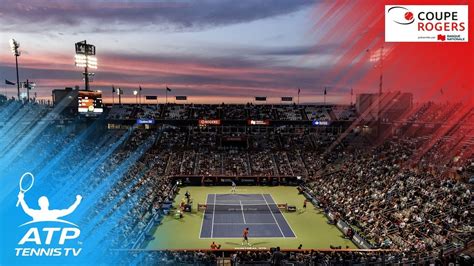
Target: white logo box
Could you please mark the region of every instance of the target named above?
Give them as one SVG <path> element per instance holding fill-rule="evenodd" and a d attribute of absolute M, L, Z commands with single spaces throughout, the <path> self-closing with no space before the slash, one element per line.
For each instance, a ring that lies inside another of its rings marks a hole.
<path fill-rule="evenodd" d="M 385 5 L 385 42 L 468 42 L 468 5 Z M 420 29 L 420 23 L 423 24 Z"/>

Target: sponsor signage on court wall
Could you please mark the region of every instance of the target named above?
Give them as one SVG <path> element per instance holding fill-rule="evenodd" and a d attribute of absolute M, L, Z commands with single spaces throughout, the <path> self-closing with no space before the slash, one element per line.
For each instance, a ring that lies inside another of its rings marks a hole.
<path fill-rule="evenodd" d="M 346 234 L 348 229 L 349 229 L 349 227 L 344 221 L 340 220 L 338 220 L 336 224 L 337 227 L 345 234 Z"/>
<path fill-rule="evenodd" d="M 221 120 L 219 119 L 202 119 L 198 120 L 199 127 L 200 126 L 217 125 L 221 125 Z"/>
<path fill-rule="evenodd" d="M 137 124 L 155 124 L 155 120 L 153 119 L 139 118 L 141 119 L 137 119 Z"/>
<path fill-rule="evenodd" d="M 228 141 L 241 141 L 245 140 L 245 138 L 241 136 L 226 136 L 221 138 L 223 139 L 221 140 Z"/>
<path fill-rule="evenodd" d="M 356 233 L 353 237 L 352 239 L 354 242 L 359 248 L 368 249 L 372 248 L 372 246 L 366 241 Z"/>
<path fill-rule="evenodd" d="M 313 120 L 312 123 L 313 126 L 327 126 L 331 123 L 329 121 L 323 120 L 324 121 L 317 120 Z"/>
<path fill-rule="evenodd" d="M 270 125 L 270 121 L 268 120 L 248 120 L 248 124 L 251 125 L 263 125 L 267 126 Z"/>

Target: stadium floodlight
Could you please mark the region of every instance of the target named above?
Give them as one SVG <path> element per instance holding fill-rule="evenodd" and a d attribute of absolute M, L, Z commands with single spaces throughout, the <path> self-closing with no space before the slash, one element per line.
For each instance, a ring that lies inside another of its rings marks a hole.
<path fill-rule="evenodd" d="M 121 105 L 122 104 L 121 101 L 121 95 L 123 94 L 123 90 L 121 88 L 117 88 L 117 93 L 119 97 L 119 104 Z"/>
<path fill-rule="evenodd" d="M 17 88 L 18 100 L 20 100 L 20 88 L 19 75 L 18 62 L 18 58 L 20 55 L 21 54 L 19 50 L 20 44 L 19 42 L 18 42 L 13 38 L 9 40 L 10 47 L 12 52 L 15 57 L 16 65 Z"/>
<path fill-rule="evenodd" d="M 84 67 L 84 72 L 85 90 L 89 91 L 89 83 L 90 81 L 89 76 L 95 73 L 88 73 L 89 69 L 97 69 L 97 59 L 95 56 L 95 45 L 87 44 L 86 40 L 75 44 L 76 51 L 75 60 L 75 65 L 78 67 Z"/>
<path fill-rule="evenodd" d="M 81 67 L 88 68 L 97 69 L 97 59 L 95 56 L 91 56 L 79 54 L 76 54 L 75 57 L 75 64 L 77 67 Z"/>
<path fill-rule="evenodd" d="M 19 42 L 18 42 L 14 39 L 10 39 L 9 41 L 12 53 L 16 56 L 20 56 L 20 52 L 19 49 L 20 45 Z"/>
<path fill-rule="evenodd" d="M 133 90 L 133 95 L 136 96 L 136 104 L 138 104 L 138 91 L 137 90 Z"/>

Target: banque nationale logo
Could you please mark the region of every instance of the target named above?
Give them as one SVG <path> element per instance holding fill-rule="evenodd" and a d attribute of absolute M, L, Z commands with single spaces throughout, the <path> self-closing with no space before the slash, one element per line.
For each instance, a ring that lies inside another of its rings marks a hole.
<path fill-rule="evenodd" d="M 34 175 L 28 172 L 20 178 L 19 184 L 20 190 L 18 194 L 18 200 L 16 206 L 20 206 L 26 215 L 30 216 L 32 220 L 22 224 L 18 227 L 23 227 L 30 225 L 29 229 L 18 242 L 18 247 L 15 248 L 16 256 L 78 256 L 83 248 L 75 248 L 70 246 L 71 240 L 77 239 L 80 235 L 80 230 L 77 225 L 61 218 L 74 212 L 82 200 L 82 195 L 77 195 L 74 203 L 68 209 L 50 209 L 50 204 L 47 196 L 41 196 L 38 200 L 39 209 L 34 209 L 29 206 L 25 200 L 25 193 L 33 187 L 34 181 Z"/>
<path fill-rule="evenodd" d="M 385 42 L 468 42 L 468 5 L 385 5 Z"/>

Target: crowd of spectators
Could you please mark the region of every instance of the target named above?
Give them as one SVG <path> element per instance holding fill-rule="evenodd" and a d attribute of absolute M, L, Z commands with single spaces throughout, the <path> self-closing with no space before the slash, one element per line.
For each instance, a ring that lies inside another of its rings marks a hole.
<path fill-rule="evenodd" d="M 248 105 L 247 108 L 249 113 L 249 117 L 250 119 L 259 120 L 275 120 L 275 118 L 274 107 L 270 105 Z"/>
<path fill-rule="evenodd" d="M 445 121 L 458 109 L 463 105 L 459 102 L 455 103 L 445 102 L 447 103 L 440 103 L 428 102 L 426 103 L 422 103 L 415 106 L 415 112 L 406 119 L 408 121 L 420 123 L 431 123 L 441 121 Z"/>
<path fill-rule="evenodd" d="M 247 109 L 246 111 L 245 105 L 223 105 L 222 108 L 222 114 L 221 118 L 225 120 L 244 120 L 248 118 Z"/>
<path fill-rule="evenodd" d="M 58 123 L 44 129 L 43 134 L 52 148 L 43 152 L 38 148 L 45 143 L 40 141 L 29 144 L 28 148 L 39 150 L 38 156 L 50 161 L 65 146 L 72 146 L 72 150 L 63 154 L 72 163 L 64 164 L 56 163 L 50 170 L 56 187 L 63 185 L 62 173 L 85 172 L 97 161 L 93 180 L 87 179 L 89 191 L 107 182 L 111 184 L 91 211 L 94 217 L 100 215 L 102 223 L 123 210 L 122 217 L 111 233 L 119 237 L 111 239 L 113 247 L 130 248 L 144 228 L 158 215 L 164 215 L 162 207 L 172 201 L 176 192 L 171 180 L 173 175 L 226 176 L 303 176 L 309 193 L 316 198 L 324 211 L 346 222 L 375 247 L 396 249 L 402 252 L 389 253 L 325 252 L 280 252 L 279 259 L 296 264 L 343 264 L 347 261 L 378 264 L 382 261 L 402 263 L 421 258 L 447 260 L 439 254 L 444 251 L 461 247 L 473 240 L 472 215 L 472 185 L 461 179 L 464 173 L 474 173 L 472 114 L 472 109 L 451 129 L 441 136 L 416 134 L 391 137 L 381 143 L 359 149 L 350 145 L 352 137 L 357 138 L 356 134 L 346 136 L 348 145 L 339 145 L 329 153 L 325 153 L 326 148 L 340 136 L 341 132 L 329 130 L 311 131 L 304 128 L 275 129 L 270 132 L 244 132 L 238 146 L 222 146 L 223 133 L 218 131 L 201 132 L 195 128 L 166 126 L 154 131 L 136 127 L 126 130 L 113 130 L 95 129 L 89 136 L 94 137 L 94 145 L 79 138 L 76 129 L 57 130 Z M 260 105 L 246 104 L 237 108 L 232 105 L 174 105 L 143 109 L 115 107 L 108 113 L 108 119 L 124 119 L 142 115 L 158 115 L 163 118 L 180 120 L 218 117 L 228 119 L 241 119 L 246 118 L 291 120 L 299 115 L 308 119 L 352 119 L 351 113 L 326 107 L 308 106 L 304 107 Z M 165 251 L 147 253 L 141 263 L 158 262 L 164 264 L 215 264 L 218 257 L 214 252 L 182 252 Z M 459 104 L 440 105 L 428 103 L 417 110 L 407 121 L 441 121 L 448 119 L 447 113 L 459 108 Z M 35 104 L 24 105 L 18 101 L 2 105 L 3 111 L 15 112 L 27 121 L 48 115 L 52 107 Z M 275 251 L 238 251 L 229 256 L 233 264 L 241 264 L 258 262 L 275 263 Z M 105 161 L 98 161 L 105 149 L 112 151 Z M 27 135 L 27 123 L 20 131 Z M 83 154 L 90 155 L 84 163 Z M 13 144 L 0 142 L 6 147 Z M 101 228 L 99 222 L 94 230 Z M 114 173 L 118 173 L 114 181 Z"/>
<path fill-rule="evenodd" d="M 346 121 L 344 120 L 353 121 L 357 118 L 357 112 L 355 107 L 353 106 L 348 106 L 350 107 L 344 106 L 334 106 L 332 109 L 332 111 L 336 119 L 337 120 L 339 120 Z"/>
<path fill-rule="evenodd" d="M 139 112 L 139 109 L 135 108 L 134 106 L 128 105 L 122 105 L 124 106 L 119 105 L 115 105 L 110 108 L 110 109 L 107 115 L 107 119 L 133 119 L 138 116 Z"/>
<path fill-rule="evenodd" d="M 205 176 L 212 176 L 221 175 L 222 173 L 222 163 L 221 154 L 217 153 L 215 153 L 212 151 L 207 150 L 200 153 L 199 154 L 198 164 L 197 166 L 199 170 L 198 175 Z"/>
<path fill-rule="evenodd" d="M 130 134 L 127 139 L 113 154 L 108 161 L 100 166 L 98 171 L 95 175 L 95 181 L 85 184 L 89 191 L 102 184 L 109 181 L 111 185 L 106 193 L 101 196 L 88 217 L 89 221 L 101 216 L 101 219 L 89 233 L 99 230 L 101 224 L 106 223 L 117 213 L 122 213 L 122 217 L 119 221 L 119 226 L 114 226 L 110 235 L 117 236 L 110 239 L 112 247 L 130 248 L 139 234 L 161 209 L 164 203 L 169 202 L 174 198 L 174 191 L 169 178 L 165 177 L 164 173 L 168 158 L 166 154 L 162 154 L 152 147 L 159 134 L 141 130 L 131 130 Z M 110 174 L 122 168 L 125 170 L 121 173 L 115 183 Z M 87 190 L 83 193 L 87 195 Z"/>
<path fill-rule="evenodd" d="M 304 120 L 304 115 L 303 108 L 298 105 L 282 105 L 274 107 L 277 114 L 277 120 L 295 121 L 299 121 Z"/>
<path fill-rule="evenodd" d="M 259 134 L 253 133 L 242 140 L 243 146 L 221 146 L 219 140 L 223 138 L 220 132 L 207 132 L 202 133 L 191 130 L 184 130 L 180 128 L 170 128 L 163 132 L 158 142 L 162 149 L 166 149 L 171 157 L 168 175 L 189 175 L 212 176 L 221 175 L 230 176 L 247 175 L 258 176 L 293 176 L 297 175 L 305 176 L 320 169 L 321 164 L 316 158 L 321 156 L 322 148 L 330 142 L 319 143 L 320 151 L 314 150 L 315 143 L 319 142 L 320 133 L 312 134 L 302 132 L 300 133 L 294 132 L 288 135 L 280 132 Z"/>
<path fill-rule="evenodd" d="M 382 251 L 363 252 L 359 251 L 345 251 L 329 250 L 325 251 L 307 250 L 290 250 L 292 251 L 281 250 L 277 247 L 269 250 L 255 250 L 227 251 L 223 252 L 219 250 L 181 251 L 149 251 L 142 253 L 130 252 L 125 260 L 118 265 L 127 265 L 132 262 L 136 265 L 151 265 L 155 264 L 164 265 L 223 265 L 260 265 L 356 265 L 448 265 L 450 264 L 463 266 L 472 265 L 472 258 L 464 254 L 445 256 L 440 256 L 428 259 L 421 258 L 414 253 Z"/>
<path fill-rule="evenodd" d="M 330 114 L 331 108 L 330 107 L 322 106 L 309 106 L 305 108 L 305 113 L 308 119 L 311 120 L 322 120 L 324 121 L 331 120 L 331 118 Z"/>
<path fill-rule="evenodd" d="M 454 167 L 459 168 L 467 164 L 467 160 L 474 157 L 474 149 L 471 148 L 474 146 L 474 110 L 472 107 L 453 127 L 447 130 L 446 134 L 438 135 L 429 135 L 427 136 L 432 142 L 423 156 L 421 163 L 428 166 L 433 166 L 435 165 L 450 168 Z"/>
<path fill-rule="evenodd" d="M 185 120 L 189 118 L 190 114 L 190 110 L 188 110 L 186 105 L 170 105 L 162 107 L 162 116 L 164 119 L 177 120 Z"/>
<path fill-rule="evenodd" d="M 248 176 L 251 172 L 247 153 L 236 149 L 227 149 L 225 153 L 221 156 L 223 164 L 223 175 L 234 177 L 237 176 Z"/>
<path fill-rule="evenodd" d="M 150 118 L 167 120 L 210 119 L 235 120 L 270 120 L 291 121 L 324 120 L 353 121 L 357 113 L 353 106 L 326 105 L 328 106 L 308 105 L 282 104 L 269 105 L 267 104 L 256 104 L 250 103 L 244 104 L 221 104 L 217 105 L 189 104 L 170 104 L 164 105 L 149 104 L 135 105 L 125 104 L 106 107 L 107 119 L 128 119 L 133 120 L 139 118 Z"/>
<path fill-rule="evenodd" d="M 216 105 L 192 105 L 188 108 L 190 109 L 192 119 L 215 119 L 219 117 L 220 117 L 220 113 L 222 109 L 220 106 Z"/>
<path fill-rule="evenodd" d="M 384 145 L 365 151 L 356 151 L 343 155 L 340 159 L 340 170 L 331 174 L 315 176 L 308 179 L 307 186 L 326 211 L 334 214 L 338 219 L 342 219 L 357 228 L 360 234 L 371 240 L 374 246 L 400 249 L 404 251 L 415 250 L 422 252 L 428 252 L 452 245 L 461 245 L 473 237 L 471 196 L 472 185 L 457 180 L 435 171 L 429 172 L 421 171 L 417 168 L 403 167 L 404 162 L 415 152 L 410 148 L 413 144 L 411 140 L 398 140 L 387 141 Z"/>

